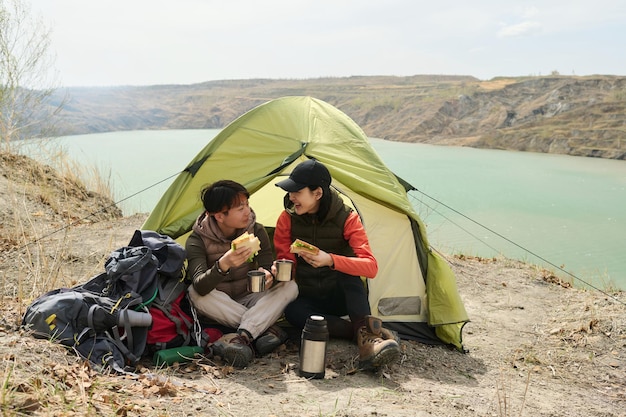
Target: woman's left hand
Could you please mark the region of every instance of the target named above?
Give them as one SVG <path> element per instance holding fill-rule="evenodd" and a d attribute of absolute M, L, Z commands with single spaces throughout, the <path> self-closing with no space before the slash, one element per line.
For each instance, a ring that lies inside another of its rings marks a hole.
<path fill-rule="evenodd" d="M 320 251 L 315 255 L 309 254 L 303 252 L 299 254 L 305 261 L 315 268 L 327 266 L 332 267 L 333 265 L 333 260 L 330 254 L 324 251 Z"/>

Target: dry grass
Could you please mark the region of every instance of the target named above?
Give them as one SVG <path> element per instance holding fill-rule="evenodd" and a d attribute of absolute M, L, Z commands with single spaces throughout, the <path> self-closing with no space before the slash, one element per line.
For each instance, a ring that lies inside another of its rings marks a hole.
<path fill-rule="evenodd" d="M 63 164 L 68 168 L 67 172 L 59 174 L 49 166 L 42 165 L 24 156 L 10 153 L 0 153 L 0 171 L 8 186 L 2 188 L 4 194 L 0 206 L 0 233 L 3 252 L 0 258 L 17 257 L 20 261 L 16 270 L 1 271 L 0 283 L 3 295 L 20 300 L 41 293 L 45 290 L 69 285 L 71 280 L 64 266 L 71 262 L 76 243 L 70 239 L 71 228 L 78 225 L 106 219 L 121 217 L 121 211 L 114 205 L 109 197 L 111 188 L 102 188 L 108 194 L 102 194 L 89 191 L 83 184 L 76 169 L 69 160 Z M 53 234 L 55 239 L 49 239 Z"/>
<path fill-rule="evenodd" d="M 516 414 L 515 411 L 516 407 L 513 398 L 514 393 L 511 392 L 510 382 L 507 377 L 501 377 L 497 384 L 498 414 L 501 417 L 505 417 L 522 416 L 528 393 L 528 388 L 530 385 L 530 379 L 531 373 L 528 372 L 524 391 L 519 399 L 520 403 Z"/>

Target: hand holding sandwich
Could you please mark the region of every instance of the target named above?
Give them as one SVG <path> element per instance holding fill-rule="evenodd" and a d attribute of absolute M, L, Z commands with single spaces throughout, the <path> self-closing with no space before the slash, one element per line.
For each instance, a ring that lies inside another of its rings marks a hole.
<path fill-rule="evenodd" d="M 229 272 L 231 268 L 240 266 L 248 262 L 248 259 L 254 255 L 253 249 L 248 246 L 242 246 L 236 249 L 231 248 L 217 260 L 218 267 L 222 274 L 225 274 Z M 274 283 L 274 273 L 271 272 L 262 267 L 257 270 L 263 271 L 266 277 L 265 282 L 265 288 L 267 289 L 271 288 Z"/>
<path fill-rule="evenodd" d="M 251 247 L 241 247 L 235 250 L 230 249 L 219 258 L 219 266 L 222 271 L 227 272 L 232 268 L 240 266 L 247 262 L 247 261 L 253 254 Z"/>
<path fill-rule="evenodd" d="M 334 266 L 332 256 L 328 253 L 320 250 L 317 255 L 313 255 L 308 253 L 300 253 L 299 256 L 312 266 L 316 268 L 327 266 L 332 267 Z"/>
<path fill-rule="evenodd" d="M 229 250 L 218 260 L 220 269 L 225 272 L 229 270 L 233 267 L 237 267 L 247 262 L 251 262 L 260 249 L 260 243 L 259 238 L 245 231 L 244 233 L 232 241 L 230 250 Z"/>
<path fill-rule="evenodd" d="M 328 253 L 307 242 L 297 239 L 290 245 L 290 252 L 298 255 L 299 256 L 312 266 L 316 268 L 327 266 L 332 267 L 334 266 L 332 256 Z"/>

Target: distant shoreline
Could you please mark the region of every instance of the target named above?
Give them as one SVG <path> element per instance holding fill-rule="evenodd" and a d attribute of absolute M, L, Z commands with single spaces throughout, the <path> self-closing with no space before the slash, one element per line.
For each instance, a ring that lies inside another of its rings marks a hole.
<path fill-rule="evenodd" d="M 60 112 L 59 135 L 68 135 L 123 131 L 175 129 L 221 129 L 249 110 L 270 100 L 288 95 L 313 96 L 338 108 L 352 118 L 368 136 L 392 141 L 500 149 L 624 160 L 626 156 L 623 126 L 626 122 L 626 76 L 569 76 L 499 77 L 486 81 L 466 76 L 446 76 L 418 75 L 407 77 L 373 76 L 295 80 L 223 80 L 189 85 L 130 87 L 69 88 L 57 91 L 51 99 L 56 102 L 67 93 L 71 98 L 67 105 L 72 110 Z"/>

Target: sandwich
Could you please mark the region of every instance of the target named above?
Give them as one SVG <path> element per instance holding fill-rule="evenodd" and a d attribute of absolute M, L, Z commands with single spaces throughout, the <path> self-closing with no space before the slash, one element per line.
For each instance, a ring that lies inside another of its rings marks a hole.
<path fill-rule="evenodd" d="M 257 255 L 260 249 L 260 240 L 255 235 L 245 232 L 231 242 L 231 246 L 232 250 L 236 250 L 243 247 L 250 247 L 252 250 L 252 255 L 247 260 L 247 262 L 252 262 L 253 257 Z"/>
<path fill-rule="evenodd" d="M 290 252 L 295 254 L 299 254 L 303 252 L 308 253 L 316 256 L 319 252 L 319 248 L 311 244 L 306 242 L 299 239 L 296 239 L 290 246 Z"/>

